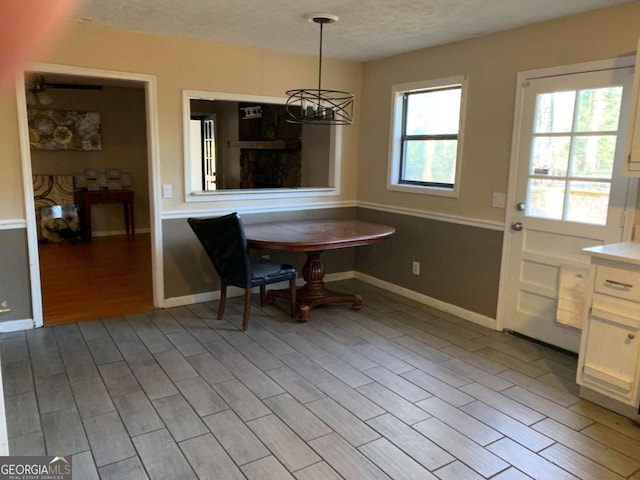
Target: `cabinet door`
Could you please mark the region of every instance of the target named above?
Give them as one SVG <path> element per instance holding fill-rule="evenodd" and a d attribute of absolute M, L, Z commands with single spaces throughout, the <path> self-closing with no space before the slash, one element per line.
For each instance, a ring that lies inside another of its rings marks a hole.
<path fill-rule="evenodd" d="M 628 404 L 635 402 L 637 395 L 637 384 L 638 362 L 640 358 L 640 338 L 637 321 L 620 315 L 610 314 L 606 311 L 594 309 L 588 320 L 588 335 L 584 352 L 585 357 L 581 374 L 581 384 L 587 385 Z"/>
<path fill-rule="evenodd" d="M 627 134 L 625 153 L 627 161 L 625 163 L 625 174 L 631 176 L 640 176 L 640 67 L 640 42 L 639 40 L 636 56 L 636 68 L 634 78 L 631 101 L 631 109 L 629 120 L 629 126 Z"/>

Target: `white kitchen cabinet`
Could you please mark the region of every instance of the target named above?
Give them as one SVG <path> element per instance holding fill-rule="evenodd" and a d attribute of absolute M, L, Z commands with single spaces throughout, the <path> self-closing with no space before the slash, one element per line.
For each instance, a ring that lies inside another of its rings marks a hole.
<path fill-rule="evenodd" d="M 631 101 L 631 108 L 629 120 L 629 125 L 626 138 L 625 158 L 624 167 L 624 174 L 631 176 L 640 176 L 640 67 L 640 39 L 636 53 L 636 66 L 633 85 Z"/>
<path fill-rule="evenodd" d="M 588 399 L 624 414 L 637 420 L 640 400 L 640 243 L 625 242 L 582 250 L 591 256 L 590 287 L 585 310 L 577 375 L 577 382 L 581 387 L 580 395 Z"/>

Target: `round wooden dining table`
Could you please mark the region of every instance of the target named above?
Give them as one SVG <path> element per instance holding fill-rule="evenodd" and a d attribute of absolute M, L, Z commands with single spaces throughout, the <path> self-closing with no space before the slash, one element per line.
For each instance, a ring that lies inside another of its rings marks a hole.
<path fill-rule="evenodd" d="M 367 245 L 382 241 L 395 233 L 395 229 L 390 226 L 356 220 L 304 220 L 302 221 L 293 221 L 250 224 L 244 227 L 248 245 L 253 248 L 284 251 L 305 252 L 307 257 L 301 273 L 306 284 L 298 289 L 297 294 L 300 305 L 300 321 L 309 321 L 311 309 L 319 305 L 332 302 L 351 302 L 353 310 L 361 310 L 363 298 L 359 295 L 336 292 L 326 288 L 324 283 L 325 269 L 321 259 L 322 251 Z M 285 290 L 267 291 L 267 301 L 271 300 L 275 297 L 288 297 L 289 293 Z"/>

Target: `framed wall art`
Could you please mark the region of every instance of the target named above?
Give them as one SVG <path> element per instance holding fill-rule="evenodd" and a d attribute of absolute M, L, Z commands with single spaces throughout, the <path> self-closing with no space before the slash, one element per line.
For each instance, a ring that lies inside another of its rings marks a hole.
<path fill-rule="evenodd" d="M 63 110 L 45 110 L 28 108 L 28 117 L 30 145 L 33 150 L 62 150 L 97 151 L 102 150 L 102 143 L 99 112 L 90 112 Z"/>

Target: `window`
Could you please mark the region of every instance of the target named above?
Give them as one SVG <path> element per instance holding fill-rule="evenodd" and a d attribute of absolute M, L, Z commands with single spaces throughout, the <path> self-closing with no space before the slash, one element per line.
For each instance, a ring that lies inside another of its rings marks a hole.
<path fill-rule="evenodd" d="M 622 84 L 603 87 L 542 93 L 537 94 L 531 144 L 530 162 L 527 188 L 526 217 L 532 217 L 606 226 L 609 207 L 615 160 L 621 126 L 619 121 L 623 90 Z"/>
<path fill-rule="evenodd" d="M 457 188 L 459 177 L 461 152 L 460 143 L 464 97 L 464 77 L 451 78 L 393 86 L 392 105 L 393 118 L 392 122 L 389 189 L 447 196 L 457 196 Z"/>

